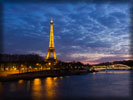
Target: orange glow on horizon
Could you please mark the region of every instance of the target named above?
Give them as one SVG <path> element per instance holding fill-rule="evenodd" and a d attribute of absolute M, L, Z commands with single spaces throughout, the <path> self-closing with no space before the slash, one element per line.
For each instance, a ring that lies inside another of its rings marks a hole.
<path fill-rule="evenodd" d="M 99 64 L 99 62 L 81 62 L 84 64 L 91 64 L 89 65 Z"/>
<path fill-rule="evenodd" d="M 112 59 L 111 61 L 99 62 L 91 62 L 87 61 L 89 62 L 85 61 L 74 61 L 76 62 L 80 62 L 84 64 L 88 64 L 93 65 L 102 63 L 109 62 L 114 62 Z M 131 58 L 127 59 L 123 59 L 123 62 L 124 61 L 133 60 L 133 59 L 129 59 Z M 122 60 L 114 60 L 117 61 L 122 61 Z M 72 62 L 70 61 L 64 61 L 67 62 Z"/>

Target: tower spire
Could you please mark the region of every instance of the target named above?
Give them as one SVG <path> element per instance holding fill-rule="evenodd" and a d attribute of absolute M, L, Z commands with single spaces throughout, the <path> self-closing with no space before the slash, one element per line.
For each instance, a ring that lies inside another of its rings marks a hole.
<path fill-rule="evenodd" d="M 51 16 L 51 22 L 53 22 L 53 18 Z"/>
<path fill-rule="evenodd" d="M 56 52 L 55 53 L 54 43 L 54 39 L 53 26 L 53 21 L 51 17 L 50 26 L 50 34 L 49 47 L 47 55 L 45 59 L 45 61 L 49 60 L 51 57 L 50 58 L 51 54 L 52 52 L 53 54 L 53 59 L 57 61 Z"/>

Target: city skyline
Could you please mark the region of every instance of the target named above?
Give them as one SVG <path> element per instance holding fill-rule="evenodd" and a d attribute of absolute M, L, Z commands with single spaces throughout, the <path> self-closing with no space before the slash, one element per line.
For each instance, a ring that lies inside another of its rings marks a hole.
<path fill-rule="evenodd" d="M 129 31 L 130 25 L 130 16 L 129 12 L 130 6 L 129 4 L 121 4 L 105 3 L 101 4 L 97 3 L 92 4 L 86 3 L 71 3 L 73 4 L 67 3 L 44 3 L 42 4 L 38 3 L 36 4 L 32 3 L 28 4 L 24 3 L 20 4 L 15 3 L 9 4 L 11 3 L 5 3 L 3 11 L 3 20 L 4 18 L 3 25 L 4 25 L 3 38 L 4 53 L 21 54 L 26 54 L 35 53 L 41 56 L 46 57 L 49 42 L 50 26 L 50 21 L 52 16 L 54 23 L 53 27 L 54 29 L 55 47 L 58 59 L 64 61 L 80 61 L 84 63 L 88 63 L 92 64 L 104 62 L 109 61 L 121 60 L 125 60 L 129 59 L 130 37 Z"/>

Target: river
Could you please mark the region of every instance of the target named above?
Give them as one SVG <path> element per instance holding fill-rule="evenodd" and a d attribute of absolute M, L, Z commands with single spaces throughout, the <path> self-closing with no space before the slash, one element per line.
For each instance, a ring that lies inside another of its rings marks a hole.
<path fill-rule="evenodd" d="M 127 98 L 131 97 L 132 93 L 132 83 L 131 76 L 133 76 L 133 71 L 119 70 L 110 70 L 102 72 L 91 73 L 80 75 L 67 76 L 63 77 L 62 76 L 58 77 L 37 78 L 30 80 L 24 80 L 5 82 L 0 82 L 0 100 L 7 99 L 13 100 L 14 99 L 25 99 L 40 100 L 53 99 L 72 98 L 97 98 L 113 97 L 122 98 Z"/>

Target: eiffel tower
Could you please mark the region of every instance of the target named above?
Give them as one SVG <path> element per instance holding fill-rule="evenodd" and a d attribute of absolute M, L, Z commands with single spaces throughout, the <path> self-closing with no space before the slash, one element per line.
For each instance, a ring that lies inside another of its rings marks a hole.
<path fill-rule="evenodd" d="M 50 35 L 49 46 L 47 55 L 45 59 L 45 61 L 50 62 L 57 62 L 58 61 L 55 50 L 54 45 L 54 39 L 53 26 L 53 20 L 51 18 L 50 25 Z M 51 56 L 51 52 L 53 55 L 53 59 Z"/>

